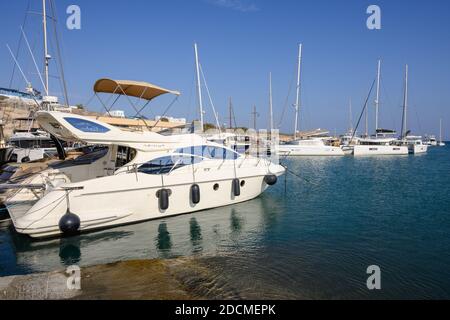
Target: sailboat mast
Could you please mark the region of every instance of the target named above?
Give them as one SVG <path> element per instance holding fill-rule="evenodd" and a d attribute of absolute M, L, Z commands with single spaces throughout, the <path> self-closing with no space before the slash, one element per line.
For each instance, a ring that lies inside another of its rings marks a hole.
<path fill-rule="evenodd" d="M 229 127 L 231 130 L 232 126 L 232 99 L 230 96 L 229 101 Z"/>
<path fill-rule="evenodd" d="M 349 102 L 349 132 L 353 132 L 353 127 L 352 110 L 352 100 L 350 97 Z"/>
<path fill-rule="evenodd" d="M 195 58 L 196 67 L 197 83 L 197 89 L 199 106 L 200 118 L 200 123 L 201 131 L 203 131 L 204 124 L 204 120 L 203 118 L 204 114 L 203 107 L 202 95 L 201 86 L 200 71 L 198 53 L 197 43 L 194 44 Z"/>
<path fill-rule="evenodd" d="M 299 111 L 300 105 L 300 89 L 301 71 L 302 51 L 302 44 L 299 44 L 298 64 L 297 77 L 296 97 L 295 110 L 295 114 L 294 135 L 294 140 L 297 138 L 298 126 Z"/>
<path fill-rule="evenodd" d="M 380 84 L 381 66 L 381 60 L 378 60 L 377 77 L 377 87 L 376 91 L 375 110 L 375 130 L 378 130 L 379 128 L 379 107 L 380 89 Z"/>
<path fill-rule="evenodd" d="M 269 122 L 270 126 L 270 130 L 271 132 L 274 128 L 273 121 L 273 104 L 272 87 L 272 74 L 270 71 L 269 76 L 269 115 L 270 117 Z"/>
<path fill-rule="evenodd" d="M 43 24 L 44 44 L 44 67 L 45 85 L 45 89 L 44 87 L 47 97 L 49 94 L 49 63 L 50 57 L 48 53 L 47 34 L 47 26 L 46 5 L 46 0 L 42 0 L 43 8 Z"/>
<path fill-rule="evenodd" d="M 366 107 L 365 112 L 365 137 L 368 137 L 368 110 Z"/>
<path fill-rule="evenodd" d="M 440 141 L 438 142 L 442 143 L 442 118 L 440 118 Z"/>
<path fill-rule="evenodd" d="M 408 95 L 408 65 L 406 65 L 405 68 L 405 85 L 403 107 L 402 124 L 402 128 L 401 135 L 402 133 L 402 138 L 404 138 L 406 137 L 407 125 L 407 115 Z"/>
<path fill-rule="evenodd" d="M 256 126 L 258 113 L 257 114 L 256 106 L 253 106 L 253 110 L 252 114 L 253 118 L 253 129 L 256 130 Z"/>

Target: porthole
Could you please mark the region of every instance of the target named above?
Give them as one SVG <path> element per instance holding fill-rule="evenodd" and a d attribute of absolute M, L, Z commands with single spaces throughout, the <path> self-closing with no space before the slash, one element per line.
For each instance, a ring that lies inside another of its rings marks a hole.
<path fill-rule="evenodd" d="M 214 184 L 213 188 L 216 192 L 219 188 L 219 184 L 217 182 L 216 184 Z"/>
<path fill-rule="evenodd" d="M 243 187 L 244 187 L 246 182 L 244 181 L 246 180 L 242 180 L 240 183 L 240 186 Z"/>

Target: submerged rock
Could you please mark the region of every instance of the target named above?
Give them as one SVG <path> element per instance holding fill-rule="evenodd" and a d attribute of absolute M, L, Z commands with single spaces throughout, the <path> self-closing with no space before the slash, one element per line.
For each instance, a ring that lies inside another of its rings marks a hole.
<path fill-rule="evenodd" d="M 67 284 L 69 275 L 62 271 L 0 278 L 0 299 L 14 300 L 31 299 L 39 300 L 52 299 L 131 299 L 185 300 L 200 299 L 238 298 L 237 294 L 233 296 L 219 294 L 215 288 L 223 287 L 217 284 L 215 278 L 210 272 L 207 267 L 199 263 L 199 259 L 191 258 L 178 258 L 174 259 L 133 260 L 81 268 L 80 290 L 69 289 Z"/>

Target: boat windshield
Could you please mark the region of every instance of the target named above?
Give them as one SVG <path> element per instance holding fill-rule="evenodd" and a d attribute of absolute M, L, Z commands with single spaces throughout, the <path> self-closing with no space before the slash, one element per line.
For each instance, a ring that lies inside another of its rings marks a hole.
<path fill-rule="evenodd" d="M 204 160 L 203 158 L 191 155 L 181 154 L 172 154 L 174 155 L 166 156 L 154 159 L 142 165 L 138 168 L 138 172 L 149 174 L 165 174 L 188 165 L 196 164 Z"/>
<path fill-rule="evenodd" d="M 219 160 L 236 160 L 239 156 L 239 154 L 229 149 L 213 146 L 201 145 L 203 146 L 191 146 L 178 149 L 174 152 L 182 154 L 188 154 L 200 157 Z"/>

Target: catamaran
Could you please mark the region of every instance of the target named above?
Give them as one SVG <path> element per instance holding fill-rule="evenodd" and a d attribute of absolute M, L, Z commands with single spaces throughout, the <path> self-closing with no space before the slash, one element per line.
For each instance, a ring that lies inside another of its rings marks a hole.
<path fill-rule="evenodd" d="M 344 156 L 344 151 L 339 147 L 327 144 L 325 140 L 319 137 L 298 138 L 298 128 L 299 118 L 300 100 L 301 78 L 302 48 L 302 44 L 299 44 L 299 50 L 297 68 L 297 82 L 296 93 L 295 112 L 294 133 L 293 140 L 279 145 L 278 150 L 279 154 L 285 156 Z"/>
<path fill-rule="evenodd" d="M 358 143 L 353 146 L 353 156 L 380 155 L 407 155 L 409 152 L 407 146 L 399 145 L 396 138 L 393 136 L 397 133 L 393 130 L 381 129 L 379 126 L 379 113 L 380 91 L 381 64 L 381 60 L 378 60 L 377 73 L 377 84 L 375 104 L 375 135 L 370 137 L 365 137 L 358 139 Z"/>
<path fill-rule="evenodd" d="M 17 232 L 37 238 L 74 234 L 87 231 L 171 216 L 233 204 L 253 199 L 277 182 L 277 177 L 284 174 L 285 168 L 268 159 L 240 154 L 225 146 L 211 142 L 197 134 L 165 136 L 149 131 L 138 132 L 126 131 L 91 118 L 54 111 L 39 111 L 36 118 L 41 127 L 52 135 L 63 141 L 76 141 L 95 146 L 92 152 L 74 159 L 51 164 L 48 168 L 23 180 L 17 185 L 2 185 L 0 189 L 17 189 L 16 193 L 6 199 L 5 203 Z M 168 90 L 145 82 L 100 79 L 94 87 L 95 91 L 129 96 L 150 100 L 162 94 L 169 93 L 179 95 L 177 91 Z"/>

